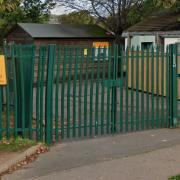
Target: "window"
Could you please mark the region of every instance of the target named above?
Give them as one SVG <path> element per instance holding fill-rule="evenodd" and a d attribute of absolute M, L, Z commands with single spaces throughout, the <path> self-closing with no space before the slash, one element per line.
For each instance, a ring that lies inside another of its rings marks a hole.
<path fill-rule="evenodd" d="M 147 50 L 148 49 L 153 46 L 153 42 L 142 42 L 141 45 L 141 49 Z"/>
<path fill-rule="evenodd" d="M 95 42 L 94 41 L 93 46 L 95 49 L 95 60 L 99 60 L 97 59 L 100 58 L 100 60 L 106 58 L 104 59 L 108 59 L 108 52 L 109 42 Z"/>

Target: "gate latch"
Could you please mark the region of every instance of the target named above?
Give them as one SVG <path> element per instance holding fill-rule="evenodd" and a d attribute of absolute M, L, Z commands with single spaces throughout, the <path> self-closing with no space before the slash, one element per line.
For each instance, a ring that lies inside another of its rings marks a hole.
<path fill-rule="evenodd" d="M 115 87 L 119 87 L 123 85 L 123 81 L 119 79 L 115 80 L 105 80 L 103 83 L 104 86 L 108 88 Z"/>

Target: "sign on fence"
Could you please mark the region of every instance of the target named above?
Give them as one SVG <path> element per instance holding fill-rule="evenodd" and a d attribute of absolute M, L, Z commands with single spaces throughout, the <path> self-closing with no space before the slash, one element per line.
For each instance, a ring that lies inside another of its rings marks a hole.
<path fill-rule="evenodd" d="M 7 83 L 6 73 L 5 58 L 3 55 L 0 55 L 0 85 L 6 85 Z"/>

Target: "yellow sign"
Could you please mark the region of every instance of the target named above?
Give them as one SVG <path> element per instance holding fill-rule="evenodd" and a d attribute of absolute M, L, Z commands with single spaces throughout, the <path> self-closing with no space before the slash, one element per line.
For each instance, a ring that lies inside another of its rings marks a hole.
<path fill-rule="evenodd" d="M 99 48 L 108 48 L 109 46 L 109 42 L 94 42 L 93 45 L 93 47 L 97 48 L 101 47 Z"/>
<path fill-rule="evenodd" d="M 0 85 L 6 85 L 7 83 L 6 73 L 5 58 L 3 55 L 0 55 Z"/>
<path fill-rule="evenodd" d="M 88 54 L 88 50 L 86 49 L 84 49 L 84 56 L 87 56 Z"/>

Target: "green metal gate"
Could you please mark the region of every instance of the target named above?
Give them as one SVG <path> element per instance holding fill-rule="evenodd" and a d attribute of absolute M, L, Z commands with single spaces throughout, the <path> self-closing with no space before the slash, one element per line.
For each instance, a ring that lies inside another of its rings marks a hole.
<path fill-rule="evenodd" d="M 107 48 L 75 47 L 62 47 L 54 45 L 36 47 L 32 46 L 16 45 L 5 47 L 6 60 L 8 69 L 8 86 L 0 88 L 0 139 L 4 136 L 8 138 L 12 136 L 16 137 L 19 135 L 40 141 L 45 140 L 49 145 L 54 141 L 58 142 L 63 140 L 85 138 L 111 134 L 132 132 L 143 130 L 173 127 L 179 122 L 180 106 L 178 98 L 178 94 L 180 90 L 178 69 L 180 58 L 178 60 L 178 45 L 172 45 L 166 49 L 159 47 L 152 47 L 147 49 L 133 48 L 125 49 L 116 45 Z"/>

